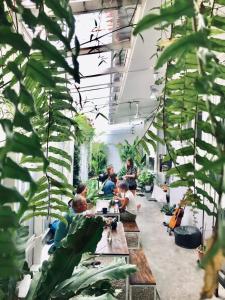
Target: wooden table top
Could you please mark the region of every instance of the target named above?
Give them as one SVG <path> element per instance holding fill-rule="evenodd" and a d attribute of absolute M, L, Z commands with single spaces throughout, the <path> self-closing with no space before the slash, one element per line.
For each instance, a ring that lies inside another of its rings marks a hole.
<path fill-rule="evenodd" d="M 108 228 L 104 229 L 101 240 L 99 241 L 95 254 L 98 255 L 120 256 L 129 256 L 129 252 L 125 235 L 125 233 L 123 228 L 123 224 L 120 222 L 118 222 L 117 229 L 111 231 L 111 239 L 112 237 L 111 243 L 108 239 L 108 233 L 110 229 Z"/>

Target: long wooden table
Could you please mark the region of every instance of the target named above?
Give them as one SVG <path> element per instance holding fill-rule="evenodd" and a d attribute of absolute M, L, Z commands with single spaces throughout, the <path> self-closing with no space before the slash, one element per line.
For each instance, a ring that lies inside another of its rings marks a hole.
<path fill-rule="evenodd" d="M 124 230 L 123 225 L 120 221 L 117 224 L 117 228 L 115 231 L 108 228 L 104 229 L 101 240 L 99 242 L 96 250 L 95 255 L 114 256 L 124 257 L 128 259 L 129 255 L 129 252 L 126 239 Z M 109 230 L 111 230 L 111 242 L 108 238 L 108 234 Z"/>
<path fill-rule="evenodd" d="M 117 228 L 115 231 L 108 228 L 104 229 L 101 240 L 99 242 L 96 249 L 95 254 L 95 255 L 99 256 L 118 257 L 123 257 L 128 264 L 129 262 L 129 252 L 126 239 L 124 230 L 123 225 L 120 221 L 117 224 Z M 129 279 L 127 275 L 126 282 L 126 290 L 125 292 L 126 296 L 126 300 L 128 300 Z M 111 242 L 108 238 L 108 234 L 109 230 L 111 230 Z"/>

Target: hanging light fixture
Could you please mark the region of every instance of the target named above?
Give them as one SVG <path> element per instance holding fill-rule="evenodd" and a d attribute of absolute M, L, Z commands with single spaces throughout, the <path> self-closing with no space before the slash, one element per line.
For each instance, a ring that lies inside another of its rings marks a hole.
<path fill-rule="evenodd" d="M 140 103 L 136 102 L 136 114 L 134 118 L 137 119 L 139 118 L 139 104 Z"/>

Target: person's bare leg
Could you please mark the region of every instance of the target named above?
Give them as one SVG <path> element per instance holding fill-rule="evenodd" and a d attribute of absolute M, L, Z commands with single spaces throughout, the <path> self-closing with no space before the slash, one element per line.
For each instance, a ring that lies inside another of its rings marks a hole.
<path fill-rule="evenodd" d="M 136 190 L 129 190 L 133 193 L 134 197 L 136 194 Z"/>

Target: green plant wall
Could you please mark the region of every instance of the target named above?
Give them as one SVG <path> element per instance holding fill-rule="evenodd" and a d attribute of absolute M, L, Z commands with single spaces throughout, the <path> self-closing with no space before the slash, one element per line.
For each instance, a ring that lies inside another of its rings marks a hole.
<path fill-rule="evenodd" d="M 74 140 L 74 120 L 70 117 L 77 112 L 69 91 L 70 80 L 75 83 L 79 81 L 79 66 L 77 59 L 79 52 L 79 43 L 75 34 L 75 20 L 67 0 L 57 1 L 32 1 L 37 13 L 36 16 L 19 1 L 6 0 L 0 2 L 0 37 L 1 47 L 0 58 L 1 62 L 0 71 L 0 93 L 3 109 L 11 109 L 0 120 L 0 124 L 5 136 L 5 141 L 0 150 L 0 196 L 0 295 L 1 299 L 15 299 L 16 283 L 22 275 L 25 258 L 25 249 L 28 236 L 28 228 L 23 225 L 23 221 L 34 216 L 54 216 L 61 219 L 61 212 L 67 209 L 66 204 L 61 200 L 62 196 L 72 197 L 72 186 L 63 173 L 63 168 L 69 172 L 72 160 L 67 150 L 62 149 L 62 143 Z M 25 194 L 21 194 L 17 189 L 5 185 L 8 179 L 18 180 L 28 184 L 28 188 Z M 37 171 L 41 175 L 36 183 L 32 174 Z M 21 29 L 30 31 L 29 38 L 22 35 Z M 69 52 L 72 62 L 69 66 L 66 58 Z M 54 18 L 46 14 L 46 8 L 51 11 Z M 14 158 L 21 158 L 20 163 Z M 53 41 L 58 41 L 59 45 Z"/>
<path fill-rule="evenodd" d="M 133 143 L 130 143 L 126 140 L 124 140 L 124 143 L 120 143 L 117 145 L 119 152 L 121 160 L 124 164 L 129 158 L 133 159 L 133 160 L 136 165 L 137 166 L 141 168 L 145 165 L 146 161 L 146 155 L 150 155 L 150 152 L 148 146 L 143 141 L 143 139 L 138 139 L 140 138 L 136 137 Z M 144 153 L 145 153 L 147 154 L 143 154 Z"/>
<path fill-rule="evenodd" d="M 106 171 L 107 163 L 107 148 L 105 144 L 103 143 L 96 142 L 92 144 L 91 155 L 91 169 L 93 173 L 93 175 L 98 175 L 105 172 Z"/>
<path fill-rule="evenodd" d="M 211 239 L 208 243 L 208 250 L 203 262 L 205 269 L 205 283 L 200 297 L 204 299 L 212 297 L 216 288 L 217 274 L 224 260 L 223 254 L 225 250 L 225 226 L 222 202 L 225 191 L 225 165 L 224 154 L 225 149 L 224 128 L 225 114 L 224 63 L 222 58 L 225 52 L 224 33 L 224 17 L 223 12 L 225 4 L 224 0 L 208 1 L 198 1 L 177 0 L 163 3 L 160 8 L 155 8 L 137 24 L 133 34 L 137 34 L 153 26 L 170 34 L 167 40 L 160 41 L 158 47 L 159 51 L 158 58 L 155 68 L 166 67 L 165 76 L 159 80 L 164 84 L 163 94 L 159 98 L 159 103 L 157 113 L 151 124 L 159 130 L 163 130 L 164 134 L 163 141 L 149 129 L 143 140 L 152 144 L 165 143 L 168 155 L 167 159 L 172 159 L 174 167 L 167 174 L 175 176 L 178 180 L 172 183 L 172 187 L 185 186 L 191 188 L 192 192 L 189 199 L 193 206 L 204 211 L 210 216 L 216 219 L 214 231 Z M 209 192 L 211 188 L 216 193 L 214 198 Z M 173 145 L 180 144 L 178 148 Z"/>

